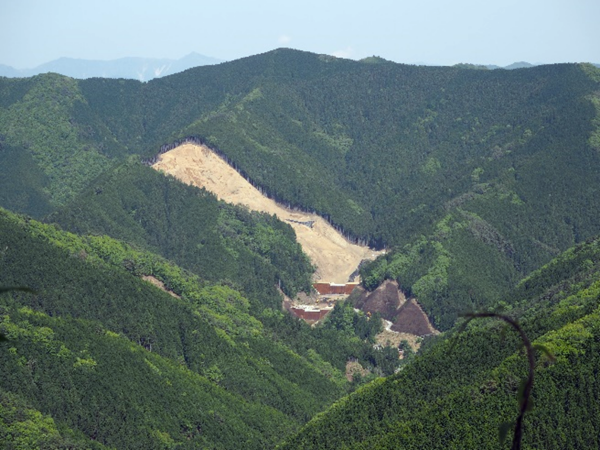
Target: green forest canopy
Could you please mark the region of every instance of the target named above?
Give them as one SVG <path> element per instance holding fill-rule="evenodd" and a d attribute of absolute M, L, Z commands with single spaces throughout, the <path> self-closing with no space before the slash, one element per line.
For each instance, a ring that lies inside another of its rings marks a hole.
<path fill-rule="evenodd" d="M 77 233 L 68 232 L 2 211 L 1 283 L 33 286 L 37 294 L 15 293 L 2 295 L 2 371 L 0 433 L 22 448 L 48 446 L 155 448 L 207 446 L 270 448 L 351 388 L 341 374 L 350 356 L 384 374 L 391 369 L 385 353 L 372 350 L 368 334 L 353 334 L 336 322 L 313 330 L 281 313 L 277 282 L 290 295 L 309 288 L 312 268 L 295 241 L 291 228 L 272 218 L 220 204 L 212 195 L 157 173 L 140 163 L 189 138 L 210 145 L 252 182 L 278 201 L 322 214 L 350 238 L 392 251 L 360 270 L 364 285 L 371 290 L 387 278 L 397 280 L 405 292 L 416 296 L 436 327 L 450 332 L 460 312 L 504 306 L 522 320 L 530 335 L 554 348 L 559 360 L 541 371 L 536 410 L 529 416 L 528 445 L 563 448 L 598 447 L 588 436 L 598 436 L 597 358 L 597 331 L 596 240 L 583 243 L 599 233 L 600 71 L 589 64 L 564 64 L 509 71 L 488 71 L 352 61 L 282 49 L 228 63 L 194 69 L 147 83 L 125 80 L 75 80 L 52 73 L 25 79 L 0 79 L 0 205 Z M 498 344 L 493 324 L 476 324 L 460 340 L 462 359 L 449 355 L 443 338 L 394 377 L 370 385 L 333 406 L 285 444 L 290 448 L 393 448 L 410 446 L 492 448 L 498 422 L 509 418 L 521 368 L 513 340 Z M 181 297 L 175 298 L 138 279 L 142 275 L 153 275 Z M 109 368 L 122 366 L 130 376 L 121 379 Z M 566 411 L 566 398 L 578 406 Z"/>
<path fill-rule="evenodd" d="M 436 326 L 446 330 L 462 310 L 488 306 L 519 279 L 564 250 L 598 233 L 599 145 L 598 68 L 584 64 L 559 64 L 512 71 L 465 70 L 459 67 L 427 67 L 348 61 L 285 48 L 228 63 L 198 68 L 150 82 L 100 79 L 74 80 L 51 73 L 26 79 L 0 79 L 0 141 L 4 186 L 0 199 L 7 208 L 41 217 L 61 206 L 80 203 L 99 175 L 107 173 L 131 155 L 147 161 L 164 148 L 189 137 L 204 142 L 226 157 L 240 172 L 276 200 L 324 215 L 351 238 L 395 250 L 363 273 L 368 288 L 394 276 L 406 290 L 418 295 Z M 405 262 L 423 250 L 416 267 L 407 272 Z"/>

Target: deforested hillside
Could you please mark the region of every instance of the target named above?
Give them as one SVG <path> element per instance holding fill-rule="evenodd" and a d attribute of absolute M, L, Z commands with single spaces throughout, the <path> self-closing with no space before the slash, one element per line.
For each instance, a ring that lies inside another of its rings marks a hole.
<path fill-rule="evenodd" d="M 293 297 L 300 291 L 310 292 L 310 281 L 314 269 L 298 244 L 291 226 L 274 217 L 224 203 L 205 190 L 190 186 L 134 161 L 123 164 L 95 180 L 94 184 L 66 207 L 61 208 L 47 219 L 77 234 L 106 235 L 119 239 L 135 247 L 156 253 L 194 274 L 206 282 L 219 283 L 239 291 L 249 302 L 248 314 L 265 326 L 272 340 L 284 343 L 303 356 L 323 362 L 323 367 L 329 367 L 334 378 L 339 371 L 343 371 L 348 360 L 354 358 L 375 371 L 380 364 L 382 350 L 375 349 L 362 337 L 329 328 L 312 328 L 282 311 L 283 294 Z"/>
<path fill-rule="evenodd" d="M 315 267 L 314 281 L 321 280 L 336 283 L 343 283 L 354 280 L 351 275 L 358 273 L 358 269 L 362 262 L 374 259 L 382 253 L 364 246 L 352 243 L 321 217 L 316 214 L 287 208 L 264 195 L 210 149 L 206 147 L 187 143 L 159 156 L 158 161 L 152 165 L 154 169 L 174 176 L 182 181 L 207 190 L 226 202 L 246 207 L 252 211 L 262 212 L 276 216 L 282 221 L 288 223 L 294 230 L 298 242 Z"/>
<path fill-rule="evenodd" d="M 397 374 L 369 385 L 336 403 L 326 412 L 317 416 L 292 438 L 277 448 L 298 450 L 305 449 L 486 449 L 509 448 L 512 440 L 512 427 L 503 447 L 499 442 L 499 431 L 505 421 L 513 425 L 518 413 L 519 386 L 527 374 L 527 364 L 520 340 L 512 328 L 507 329 L 501 321 L 487 319 L 473 322 L 459 335 L 455 329 L 448 337 L 429 344 L 427 350 Z M 518 320 L 534 345 L 541 345 L 555 357 L 554 362 L 542 351 L 536 352 L 532 410 L 525 414 L 522 448 L 596 449 L 600 443 L 600 390 L 598 374 L 600 367 L 600 242 L 597 238 L 569 250 L 522 281 L 507 299 L 512 304 L 503 312 Z"/>

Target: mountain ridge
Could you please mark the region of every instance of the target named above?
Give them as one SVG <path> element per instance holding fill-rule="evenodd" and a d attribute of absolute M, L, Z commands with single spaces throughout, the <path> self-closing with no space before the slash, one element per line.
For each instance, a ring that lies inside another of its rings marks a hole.
<path fill-rule="evenodd" d="M 0 76 L 11 77 L 29 77 L 45 73 L 52 72 L 78 79 L 84 79 L 97 77 L 104 78 L 115 78 L 134 79 L 142 82 L 161 77 L 181 72 L 194 67 L 220 63 L 224 61 L 193 52 L 179 59 L 161 58 L 126 57 L 110 60 L 94 60 L 78 58 L 62 57 L 39 65 L 30 69 L 18 69 L 5 65 L 0 65 Z"/>
<path fill-rule="evenodd" d="M 370 60 L 361 62 L 283 49 L 227 63 L 196 68 L 147 82 L 95 78 L 78 80 L 54 74 L 0 80 L 0 206 L 44 220 L 0 210 L 0 281 L 9 285 L 29 285 L 36 293 L 6 292 L 0 298 L 0 351 L 0 439 L 31 437 L 39 448 L 50 437 L 54 445 L 138 448 L 193 447 L 250 448 L 290 448 L 449 448 L 495 448 L 499 423 L 513 420 L 519 381 L 525 373 L 516 335 L 504 334 L 494 322 L 474 323 L 457 335 L 461 312 L 500 309 L 518 319 L 534 342 L 546 345 L 558 357 L 554 366 L 538 354 L 534 410 L 525 417 L 528 446 L 595 448 L 599 444 L 586 436 L 598 436 L 598 331 L 600 200 L 600 71 L 590 64 L 560 64 L 505 71 L 399 65 Z M 381 326 L 378 313 L 355 312 L 350 302 L 337 304 L 323 324 L 312 328 L 281 310 L 282 296 L 309 289 L 312 268 L 300 250 L 292 227 L 272 217 L 224 204 L 205 190 L 186 185 L 147 166 L 158 154 L 189 139 L 207 145 L 268 196 L 290 206 L 320 213 L 346 235 L 393 250 L 360 269 L 363 283 L 369 291 L 386 282 L 415 298 L 441 335 L 424 337 L 419 355 L 413 356 L 408 345 L 373 346 Z M 369 369 L 348 380 L 344 376 L 348 362 Z M 382 375 L 390 375 L 341 398 L 361 384 Z M 171 294 L 144 280 L 144 276 L 159 280 Z M 452 335 L 458 340 L 459 356 L 449 350 Z"/>
<path fill-rule="evenodd" d="M 46 175 L 47 184 L 27 192 L 36 203 L 50 198 L 45 210 L 68 204 L 89 183 L 115 163 L 134 154 L 147 161 L 168 145 L 192 138 L 218 151 L 247 179 L 273 199 L 295 208 L 317 212 L 349 237 L 367 242 L 375 248 L 394 247 L 396 251 L 363 270 L 362 277 L 370 290 L 387 277 L 396 278 L 405 291 L 413 291 L 437 329 L 449 327 L 465 305 L 484 306 L 500 299 L 500 292 L 565 249 L 599 231 L 595 218 L 598 153 L 595 149 L 600 110 L 594 101 L 600 78 L 591 64 L 564 64 L 534 67 L 526 70 L 487 71 L 385 64 L 370 64 L 287 49 L 278 50 L 213 66 L 200 67 L 145 83 L 105 79 L 74 80 L 46 74 L 29 79 L 1 79 L 0 128 L 4 137 L 2 145 Z M 11 170 L 5 175 L 21 184 L 28 177 Z M 10 201 L 23 202 L 17 191 Z"/>

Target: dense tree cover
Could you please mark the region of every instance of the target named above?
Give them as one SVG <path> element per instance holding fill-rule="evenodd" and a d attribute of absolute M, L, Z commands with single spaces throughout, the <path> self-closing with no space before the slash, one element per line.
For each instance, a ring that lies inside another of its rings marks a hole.
<path fill-rule="evenodd" d="M 0 218 L 0 278 L 4 285 L 27 285 L 35 290 L 35 294 L 20 292 L 2 295 L 2 322 L 0 330 L 8 339 L 0 349 L 3 376 L 0 387 L 29 408 L 51 418 L 45 421 L 79 432 L 110 447 L 153 448 L 166 444 L 190 446 L 215 445 L 219 448 L 262 448 L 270 446 L 345 392 L 347 384 L 338 369 L 325 362 L 314 350 L 311 357 L 300 356 L 280 341 L 274 341 L 258 320 L 250 315 L 250 302 L 228 286 L 204 282 L 165 259 L 103 236 L 80 237 L 3 211 Z M 175 297 L 140 279 L 141 275 L 153 275 L 180 296 Z"/>
<path fill-rule="evenodd" d="M 281 298 L 274 286 L 279 286 L 287 295 L 294 296 L 300 290 L 309 291 L 313 268 L 297 242 L 292 228 L 274 217 L 249 211 L 219 202 L 213 194 L 182 183 L 170 176 L 166 177 L 150 168 L 130 161 L 94 180 L 92 187 L 48 219 L 75 233 L 105 234 L 156 252 L 199 275 L 205 280 L 228 281 L 243 289 L 256 308 L 280 308 Z"/>
<path fill-rule="evenodd" d="M 562 251 L 599 233 L 600 71 L 589 65 L 554 65 L 507 72 L 409 66 L 371 60 L 356 62 L 291 50 L 279 50 L 229 63 L 196 69 L 143 84 L 134 81 L 94 79 L 79 81 L 49 73 L 28 79 L 0 79 L 0 205 L 39 218 L 46 216 L 85 238 L 1 212 L 0 282 L 34 287 L 38 293 L 2 295 L 2 332 L 11 340 L 0 344 L 2 368 L 0 431 L 29 446 L 92 446 L 90 439 L 112 447 L 151 448 L 212 446 L 248 448 L 270 447 L 348 389 L 342 372 L 349 356 L 384 373 L 391 373 L 390 354 L 370 347 L 371 324 L 352 314 L 339 307 L 328 325 L 314 329 L 281 312 L 277 284 L 289 295 L 308 287 L 311 268 L 295 241 L 291 228 L 272 218 L 220 204 L 213 196 L 137 164 L 187 137 L 207 143 L 225 157 L 248 179 L 278 201 L 323 214 L 350 237 L 393 250 L 361 271 L 365 286 L 372 289 L 386 278 L 396 279 L 407 293 L 415 295 L 438 328 L 450 331 L 459 312 L 503 305 L 522 321 L 531 337 L 550 346 L 559 358 L 553 366 L 540 359 L 535 409 L 526 421 L 527 446 L 563 448 L 597 447 L 598 418 L 597 240 L 577 247 L 538 271 L 534 271 Z M 424 342 L 425 354 L 385 381 L 378 381 L 339 403 L 285 445 L 289 448 L 465 448 L 492 448 L 498 425 L 514 414 L 514 394 L 524 370 L 514 336 L 500 342 L 497 324 L 472 324 L 453 354 L 439 338 Z M 138 278 L 152 274 L 180 297 L 172 297 Z"/>
<path fill-rule="evenodd" d="M 55 204 L 63 204 L 84 188 L 88 183 L 111 165 L 110 157 L 118 155 L 122 147 L 104 127 L 79 111 L 86 108 L 86 100 L 81 93 L 78 81 L 55 74 L 48 74 L 34 77 L 34 81 L 29 84 L 30 88 L 17 102 L 13 98 L 7 99 L 7 105 L 0 109 L 0 132 L 3 141 L 21 152 L 27 152 L 31 155 L 36 166 L 43 171 L 47 178 L 46 190 Z M 19 92 L 22 84 L 19 80 L 2 79 L 0 89 L 10 91 L 14 84 Z M 21 167 L 22 175 L 27 173 L 27 167 Z"/>
<path fill-rule="evenodd" d="M 382 360 L 381 351 L 373 349 L 364 333 L 348 334 L 331 327 L 312 329 L 305 324 L 280 312 L 282 299 L 276 287 L 280 287 L 288 295 L 293 296 L 300 290 L 309 291 L 312 267 L 297 242 L 292 228 L 274 217 L 249 211 L 217 201 L 214 195 L 160 174 L 149 168 L 133 162 L 123 165 L 95 180 L 91 188 L 65 207 L 59 210 L 48 219 L 74 232 L 88 234 L 106 234 L 156 252 L 194 273 L 204 280 L 216 281 L 236 287 L 242 291 L 252 305 L 248 312 L 268 327 L 273 338 L 290 345 L 297 352 L 314 361 L 332 365 L 336 370 L 343 371 L 348 358 L 357 358 L 366 365 L 375 368 Z M 364 328 L 361 323 L 356 322 L 357 329 Z"/>
<path fill-rule="evenodd" d="M 221 448 L 249 447 L 260 448 L 272 445 L 282 433 L 288 433 L 294 422 L 276 410 L 231 394 L 215 383 L 156 353 L 150 352 L 113 332 L 103 329 L 98 323 L 66 318 L 53 318 L 26 308 L 12 308 L 4 306 L 2 327 L 9 337 L 10 347 L 4 344 L 1 359 L 4 376 L 2 382 L 3 388 L 36 405 L 38 410 L 51 414 L 55 422 L 61 422 L 112 448 L 162 448 L 178 445 L 188 448 L 211 445 Z"/>
<path fill-rule="evenodd" d="M 488 320 L 481 323 L 471 323 L 466 332 L 430 343 L 427 349 L 396 375 L 374 382 L 335 404 L 326 412 L 317 416 L 294 437 L 281 445 L 281 449 L 315 449 L 340 448 L 363 449 L 462 448 L 485 449 L 499 448 L 498 429 L 503 422 L 515 420 L 518 410 L 516 397 L 520 381 L 527 373 L 527 363 L 519 347 L 520 339 L 498 321 Z M 597 374 L 600 369 L 600 240 L 596 239 L 568 251 L 523 281 L 504 305 L 506 313 L 517 318 L 534 344 L 542 344 L 557 358 L 552 364 L 542 352 L 536 356 L 535 381 L 533 392 L 533 410 L 525 415 L 523 448 L 596 448 L 600 443 L 600 386 Z"/>
<path fill-rule="evenodd" d="M 0 141 L 0 204 L 9 209 L 39 217 L 50 213 L 53 208 L 50 202 L 50 196 L 46 190 L 47 182 L 47 176 L 35 163 L 31 154 L 14 147 L 4 144 Z"/>
<path fill-rule="evenodd" d="M 32 408 L 18 396 L 2 391 L 0 393 L 0 441 L 5 449 L 10 450 L 66 449 L 80 450 L 87 449 L 95 449 L 100 450 L 108 448 L 81 435 L 77 435 L 71 430 L 64 427 L 60 430 L 52 418 Z"/>
<path fill-rule="evenodd" d="M 383 330 L 381 318 L 379 313 L 369 316 L 361 311 L 355 311 L 350 301 L 346 302 L 337 302 L 332 311 L 328 316 L 324 324 L 324 328 L 330 328 L 337 329 L 346 333 L 355 335 L 363 340 L 367 340 L 373 343 L 375 342 L 375 336 Z"/>
<path fill-rule="evenodd" d="M 422 247 L 422 235 L 428 242 L 439 242 L 438 227 L 448 219 L 463 226 L 435 247 L 439 257 L 421 258 L 418 274 L 394 273 L 404 287 L 421 293 L 425 309 L 439 327 L 447 329 L 465 304 L 482 305 L 492 302 L 517 280 L 565 249 L 599 232 L 598 211 L 600 108 L 598 98 L 599 70 L 591 65 L 562 64 L 509 71 L 468 70 L 460 67 L 419 67 L 388 63 L 357 62 L 284 49 L 227 63 L 193 69 L 146 83 L 133 81 L 93 79 L 78 81 L 52 74 L 26 79 L 0 79 L 0 127 L 6 164 L 16 169 L 0 200 L 4 206 L 40 217 L 50 209 L 69 201 L 129 153 L 146 158 L 156 155 L 163 146 L 191 136 L 207 143 L 227 157 L 241 173 L 275 199 L 291 205 L 319 212 L 352 237 L 397 250 L 382 265 Z M 370 272 L 371 286 L 387 272 L 379 267 Z M 486 268 L 483 277 L 470 276 L 472 267 Z M 439 278 L 444 286 L 432 289 L 427 280 Z M 42 172 L 42 177 L 25 175 Z"/>

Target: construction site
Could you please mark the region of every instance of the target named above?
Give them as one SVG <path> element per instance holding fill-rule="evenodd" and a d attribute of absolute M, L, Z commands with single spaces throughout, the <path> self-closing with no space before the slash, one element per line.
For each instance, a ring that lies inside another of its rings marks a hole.
<path fill-rule="evenodd" d="M 336 302 L 343 300 L 355 291 L 355 307 L 367 313 L 378 312 L 389 324 L 385 333 L 395 341 L 399 335 L 413 336 L 424 336 L 436 332 L 414 298 L 407 300 L 394 282 L 387 282 L 371 293 L 366 291 L 359 285 L 358 269 L 363 262 L 375 259 L 384 252 L 350 242 L 325 219 L 315 214 L 287 208 L 267 197 L 234 169 L 224 158 L 206 146 L 193 142 L 185 142 L 180 145 L 159 155 L 151 166 L 155 169 L 170 174 L 184 182 L 210 191 L 223 201 L 244 206 L 251 210 L 271 214 L 288 223 L 294 229 L 298 241 L 316 269 L 313 279 L 313 292 L 300 294 L 294 299 L 284 298 L 283 308 L 310 324 L 319 323 L 334 307 Z"/>

